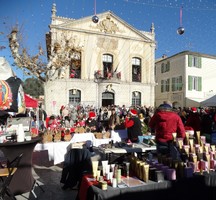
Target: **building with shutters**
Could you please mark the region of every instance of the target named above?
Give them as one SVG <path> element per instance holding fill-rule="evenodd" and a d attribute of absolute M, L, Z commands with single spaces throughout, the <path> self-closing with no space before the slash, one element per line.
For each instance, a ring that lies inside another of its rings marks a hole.
<path fill-rule="evenodd" d="M 156 83 L 155 92 L 155 105 L 158 106 L 164 101 L 169 101 L 176 107 L 189 107 L 193 106 L 197 107 L 200 106 L 200 102 L 205 100 L 216 94 L 216 86 L 215 82 L 216 72 L 216 56 L 209 55 L 195 52 L 188 51 L 184 51 L 169 57 L 164 56 L 156 61 L 155 66 L 155 79 Z"/>
<path fill-rule="evenodd" d="M 99 19 L 98 23 L 94 23 L 91 16 L 78 19 L 72 19 L 56 16 L 57 11 L 55 3 L 52 9 L 52 14 L 50 27 L 50 31 L 46 35 L 47 50 L 49 59 L 52 59 L 48 76 L 49 78 L 44 85 L 45 93 L 45 108 L 48 114 L 55 113 L 59 114 L 59 110 L 62 105 L 74 105 L 81 104 L 85 106 L 92 105 L 98 108 L 102 106 L 112 105 L 112 104 L 121 106 L 124 105 L 128 107 L 132 105 L 139 105 L 154 106 L 155 98 L 155 80 L 154 74 L 156 41 L 155 40 L 154 25 L 152 24 L 149 32 L 141 31 L 133 27 L 110 11 L 98 14 Z M 71 59 L 60 65 L 57 70 L 52 68 L 52 62 L 58 62 L 52 54 L 60 51 L 64 48 L 64 54 L 55 54 L 59 57 L 66 57 Z"/>

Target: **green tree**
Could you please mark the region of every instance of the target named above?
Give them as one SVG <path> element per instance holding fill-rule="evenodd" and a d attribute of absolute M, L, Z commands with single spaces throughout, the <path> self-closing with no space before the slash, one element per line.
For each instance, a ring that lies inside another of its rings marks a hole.
<path fill-rule="evenodd" d="M 26 79 L 23 83 L 23 88 L 25 93 L 30 95 L 36 98 L 37 98 L 41 95 L 44 95 L 44 88 L 43 84 L 39 79 L 35 78 L 30 78 Z"/>

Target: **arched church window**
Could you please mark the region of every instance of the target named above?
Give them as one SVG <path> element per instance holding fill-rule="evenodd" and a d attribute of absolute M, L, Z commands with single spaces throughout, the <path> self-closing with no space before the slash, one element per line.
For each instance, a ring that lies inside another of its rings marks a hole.
<path fill-rule="evenodd" d="M 69 104 L 74 105 L 76 105 L 80 103 L 81 101 L 81 91 L 76 89 L 72 89 L 70 90 L 69 91 Z"/>
<path fill-rule="evenodd" d="M 135 92 L 132 92 L 132 105 L 135 106 L 141 106 L 141 93 L 137 91 L 133 91 Z"/>

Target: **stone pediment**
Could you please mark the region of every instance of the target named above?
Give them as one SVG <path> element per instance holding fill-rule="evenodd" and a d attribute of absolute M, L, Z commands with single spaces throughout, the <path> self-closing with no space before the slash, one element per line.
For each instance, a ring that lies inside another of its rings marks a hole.
<path fill-rule="evenodd" d="M 102 13 L 96 15 L 100 18 L 98 23 L 94 23 L 92 20 L 92 16 L 90 16 L 83 18 L 75 20 L 73 19 L 68 19 L 64 21 L 66 22 L 60 21 L 63 23 L 56 25 L 59 28 L 57 29 L 61 29 L 71 31 L 85 32 L 89 33 L 104 34 L 114 35 L 116 37 L 124 37 L 128 38 L 129 37 L 133 39 L 138 40 L 149 42 L 154 42 L 149 35 L 152 32 L 148 32 L 148 34 L 144 34 L 146 33 L 138 30 L 133 27 L 111 12 L 109 11 Z M 55 19 L 58 20 L 58 17 Z M 61 19 L 60 17 L 59 20 Z"/>

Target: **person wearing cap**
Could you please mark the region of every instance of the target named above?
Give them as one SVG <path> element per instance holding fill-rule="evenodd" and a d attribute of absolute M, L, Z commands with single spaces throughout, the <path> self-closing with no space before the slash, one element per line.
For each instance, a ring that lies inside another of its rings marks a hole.
<path fill-rule="evenodd" d="M 184 140 L 185 136 L 185 129 L 182 121 L 180 117 L 177 113 L 172 110 L 172 106 L 167 103 L 165 103 L 160 105 L 150 120 L 149 125 L 149 127 L 155 131 L 155 139 L 157 147 L 157 153 L 159 154 L 168 155 L 172 154 L 173 146 L 173 133 L 177 133 L 177 137 L 183 138 Z"/>
<path fill-rule="evenodd" d="M 97 132 L 97 124 L 98 126 L 96 119 L 96 113 L 94 111 L 90 111 L 89 114 L 89 116 L 87 120 L 86 121 L 86 127 L 88 127 L 89 128 L 91 132 Z"/>
<path fill-rule="evenodd" d="M 141 122 L 137 115 L 137 110 L 133 109 L 131 109 L 125 119 L 125 126 L 127 129 L 127 133 L 129 142 L 134 142 L 132 143 L 138 142 L 138 136 L 142 136 L 141 127 Z"/>
<path fill-rule="evenodd" d="M 202 124 L 201 118 L 198 112 L 197 113 L 197 109 L 196 107 L 192 107 L 189 113 L 188 117 L 186 121 L 185 126 L 190 127 L 192 127 L 194 131 L 194 132 L 199 131 L 201 131 L 201 122 Z"/>

